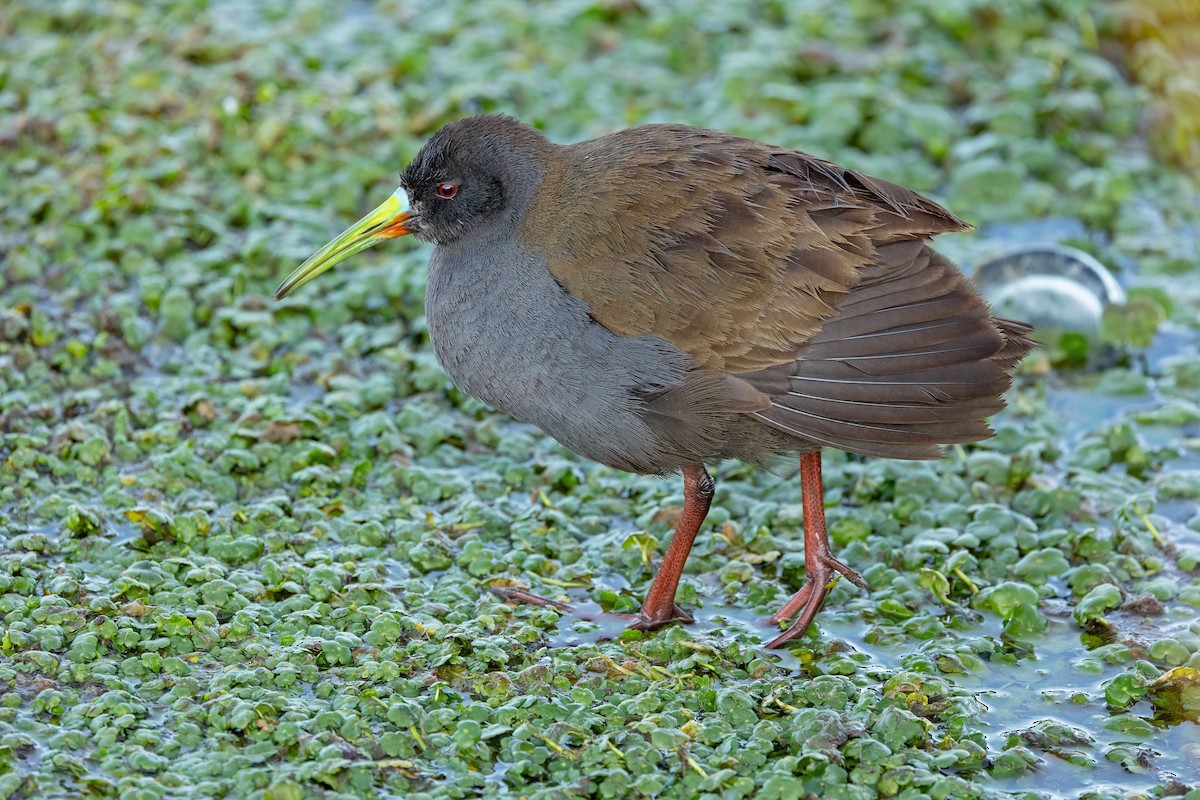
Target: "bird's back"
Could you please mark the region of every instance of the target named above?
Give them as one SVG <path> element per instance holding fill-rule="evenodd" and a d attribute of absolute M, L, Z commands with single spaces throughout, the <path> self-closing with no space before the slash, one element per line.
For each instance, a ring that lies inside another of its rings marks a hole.
<path fill-rule="evenodd" d="M 678 391 L 645 398 L 647 414 L 662 436 L 686 450 L 712 438 L 698 437 L 695 427 L 707 420 L 733 441 L 724 453 L 761 460 L 761 446 L 811 450 L 827 445 L 860 453 L 905 458 L 937 457 L 940 444 L 979 440 L 991 434 L 983 418 L 1000 409 L 1016 363 L 1033 345 L 1025 324 L 993 318 L 981 295 L 951 262 L 928 246 L 933 234 L 968 229 L 959 218 L 917 193 L 808 155 L 702 129 L 667 125 L 636 128 L 565 148 L 549 169 L 534 207 L 517 238 L 545 251 L 547 269 L 567 292 L 585 302 L 593 319 L 617 336 L 659 336 L 691 357 L 695 372 L 746 385 L 739 397 L 762 394 L 765 407 L 742 411 L 760 424 L 750 429 L 713 412 L 688 413 Z"/>

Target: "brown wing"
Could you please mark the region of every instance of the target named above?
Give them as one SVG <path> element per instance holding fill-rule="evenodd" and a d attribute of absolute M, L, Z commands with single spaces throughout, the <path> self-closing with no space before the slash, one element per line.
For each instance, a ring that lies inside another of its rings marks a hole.
<path fill-rule="evenodd" d="M 595 320 L 619 335 L 659 335 L 691 355 L 699 367 L 739 374 L 794 361 L 803 344 L 816 334 L 849 291 L 862 281 L 863 270 L 878 262 L 879 246 L 968 227 L 940 206 L 906 189 L 850 171 L 813 157 L 714 132 L 681 126 L 644 126 L 569 147 L 551 171 L 518 236 L 526 244 L 557 243 L 546 265 L 568 292 L 586 301 Z"/>
<path fill-rule="evenodd" d="M 740 377 L 771 397 L 771 406 L 753 414 L 776 429 L 818 444 L 865 454 L 904 458 L 937 458 L 942 444 L 979 441 L 992 435 L 984 418 L 1002 409 L 1014 366 L 1033 346 L 1028 324 L 990 317 L 988 307 L 971 284 L 950 261 L 919 240 L 880 246 L 879 263 L 863 270 L 863 279 L 791 362 Z"/>

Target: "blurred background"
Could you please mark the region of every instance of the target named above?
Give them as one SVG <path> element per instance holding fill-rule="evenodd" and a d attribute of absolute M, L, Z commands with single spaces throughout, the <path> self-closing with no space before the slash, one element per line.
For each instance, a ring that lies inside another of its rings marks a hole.
<path fill-rule="evenodd" d="M 8 0 L 0 7 L 0 797 L 780 797 L 1153 797 L 1200 794 L 1200 582 L 1200 8 L 1194 0 L 793 0 L 752 4 L 638 0 L 299 2 Z M 688 122 L 803 150 L 931 195 L 978 229 L 938 241 L 967 270 L 1031 244 L 1071 246 L 1070 256 L 1035 257 L 1032 270 L 1057 274 L 1089 254 L 1120 289 L 1084 324 L 1045 331 L 992 441 L 929 465 L 828 456 L 829 521 L 841 556 L 871 580 L 871 596 L 838 586 L 820 621 L 822 635 L 775 656 L 757 648 L 767 630 L 754 622 L 803 580 L 795 482 L 728 463 L 718 471 L 719 494 L 679 596 L 700 621 L 640 641 L 543 609 L 512 609 L 486 590 L 504 582 L 622 612 L 636 607 L 680 501 L 675 483 L 599 469 L 455 391 L 435 362 L 423 330 L 424 245 L 380 246 L 278 304 L 270 293 L 291 268 L 394 189 L 399 171 L 438 126 L 470 113 L 509 112 L 565 143 L 646 122 Z"/>

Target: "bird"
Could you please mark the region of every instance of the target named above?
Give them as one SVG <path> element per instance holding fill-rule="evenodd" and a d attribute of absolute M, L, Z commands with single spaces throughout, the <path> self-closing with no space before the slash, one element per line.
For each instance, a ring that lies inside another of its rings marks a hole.
<path fill-rule="evenodd" d="M 400 173 L 399 188 L 380 205 L 294 270 L 274 293 L 280 299 L 357 252 L 408 233 L 431 245 L 424 307 L 429 338 L 439 362 L 457 387 L 517 420 L 531 423 L 569 449 L 600 464 L 639 474 L 682 474 L 685 501 L 673 536 L 632 627 L 646 631 L 694 618 L 674 600 L 687 557 L 713 500 L 715 485 L 706 465 L 729 458 L 764 467 L 799 456 L 806 580 L 770 619 L 781 633 L 765 645 L 780 648 L 805 635 L 839 576 L 869 592 L 867 581 L 832 554 L 824 514 L 821 453 L 825 448 L 894 459 L 938 459 L 945 445 L 982 441 L 993 434 L 985 419 L 1002 409 L 1018 361 L 1036 345 L 1028 324 L 998 317 L 957 265 L 931 247 L 932 236 L 971 227 L 935 202 L 913 191 L 799 151 L 686 124 L 647 124 L 564 146 L 510 115 L 492 114 L 462 118 L 439 129 Z"/>

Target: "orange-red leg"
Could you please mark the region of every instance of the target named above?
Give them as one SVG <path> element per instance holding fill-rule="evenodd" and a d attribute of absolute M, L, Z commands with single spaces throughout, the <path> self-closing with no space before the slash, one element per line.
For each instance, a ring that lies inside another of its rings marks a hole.
<path fill-rule="evenodd" d="M 799 616 L 790 628 L 765 646 L 769 648 L 777 648 L 804 635 L 822 606 L 839 573 L 861 588 L 869 590 L 869 586 L 859 574 L 832 556 L 826 526 L 821 471 L 821 456 L 819 452 L 802 454 L 800 469 L 804 526 L 806 582 L 771 618 L 771 622 L 776 623 Z"/>
<path fill-rule="evenodd" d="M 693 622 L 692 616 L 674 604 L 675 595 L 689 554 L 699 529 L 709 510 L 714 492 L 715 482 L 702 464 L 684 466 L 684 508 L 671 542 L 644 601 L 638 619 L 629 626 L 634 629 L 653 630 L 674 621 Z"/>
<path fill-rule="evenodd" d="M 689 613 L 675 605 L 674 598 L 689 554 L 699 529 L 709 510 L 714 492 L 714 481 L 702 464 L 684 466 L 684 508 L 674 535 L 638 615 L 600 615 L 607 617 L 615 616 L 634 619 L 629 628 L 650 631 L 675 621 L 690 623 L 695 620 Z M 594 619 L 594 615 L 583 613 L 567 604 L 542 598 L 515 587 L 493 587 L 491 591 L 507 601 L 542 606 L 549 606 L 585 619 Z"/>

